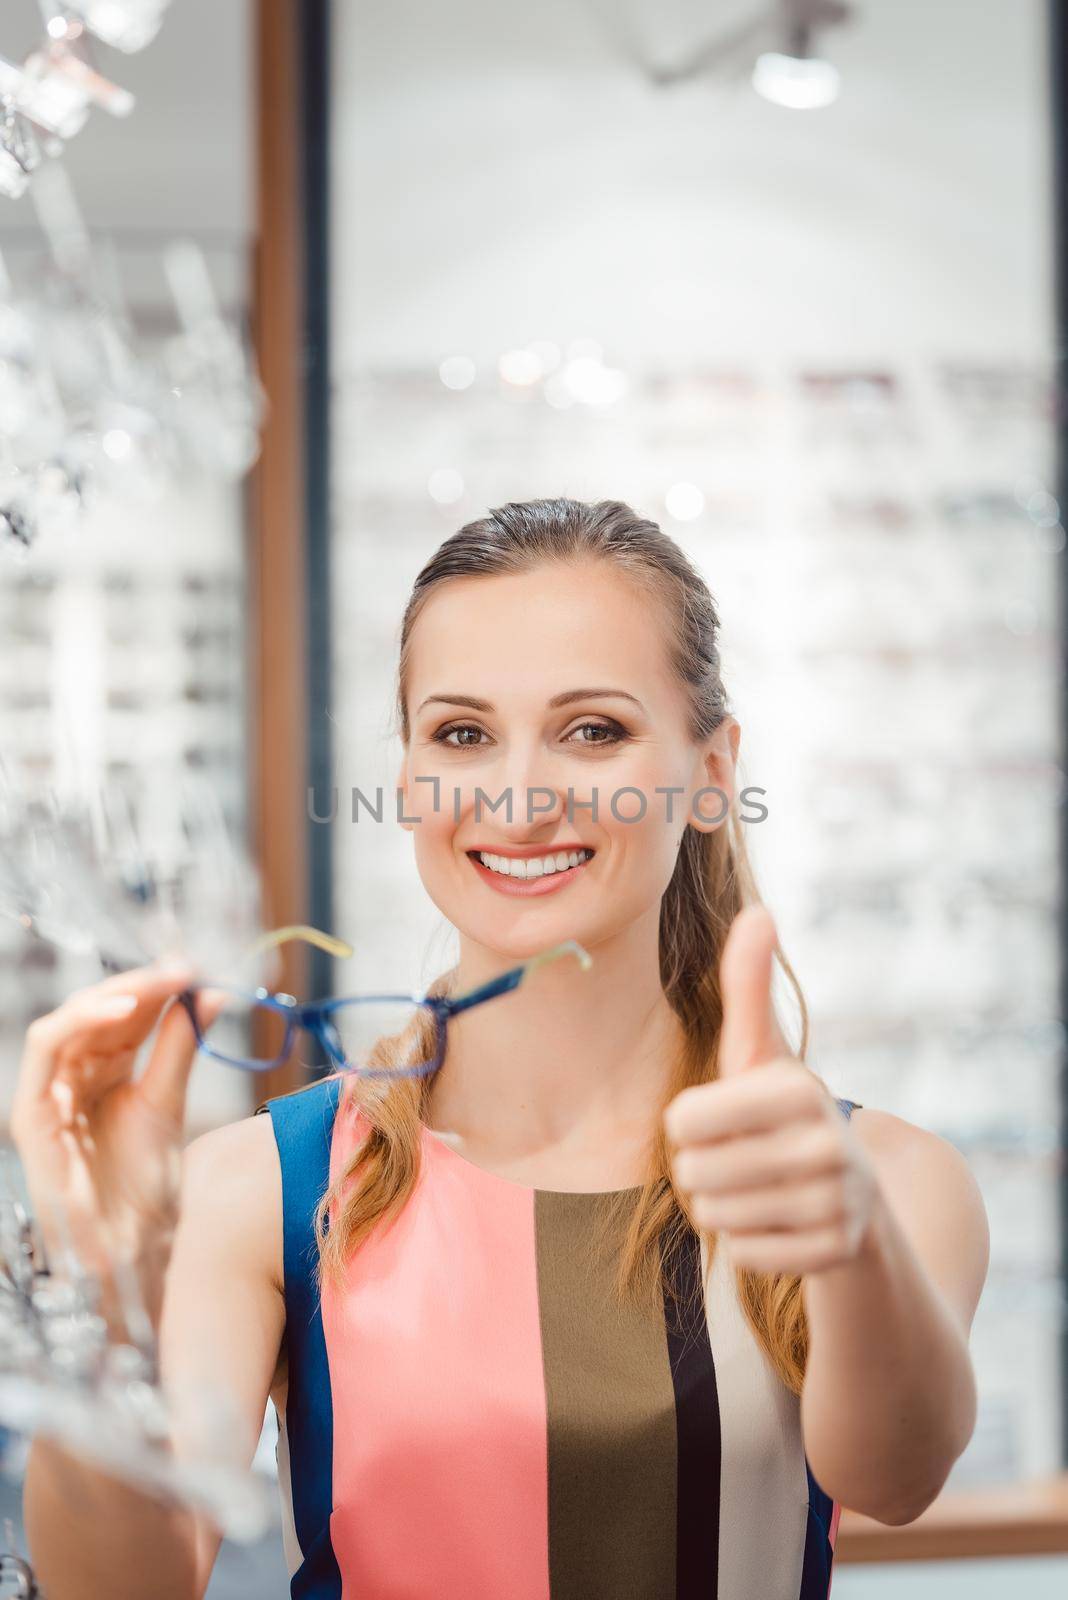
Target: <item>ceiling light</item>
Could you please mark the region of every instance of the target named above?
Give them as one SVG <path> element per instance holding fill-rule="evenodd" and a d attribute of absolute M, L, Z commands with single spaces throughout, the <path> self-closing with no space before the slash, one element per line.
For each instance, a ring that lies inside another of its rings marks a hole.
<path fill-rule="evenodd" d="M 470 387 L 476 376 L 475 364 L 471 358 L 463 355 L 444 358 L 437 369 L 442 383 L 451 390 L 462 390 Z"/>
<path fill-rule="evenodd" d="M 768 101 L 792 109 L 817 109 L 829 105 L 839 96 L 840 76 L 836 67 L 828 60 L 811 52 L 811 29 L 806 23 L 790 28 L 788 41 L 783 51 L 762 53 L 757 59 L 752 74 L 753 87 Z"/>
<path fill-rule="evenodd" d="M 775 52 L 765 52 L 757 58 L 752 77 L 753 87 L 768 101 L 792 109 L 817 109 L 829 105 L 839 96 L 840 76 L 833 63 L 818 57 L 798 57 Z"/>
<path fill-rule="evenodd" d="M 693 520 L 700 516 L 705 506 L 705 497 L 700 488 L 689 482 L 678 482 L 671 485 L 664 496 L 667 512 L 676 520 L 685 521 Z"/>
<path fill-rule="evenodd" d="M 527 386 L 536 383 L 543 375 L 543 368 L 541 360 L 535 352 L 528 348 L 508 350 L 500 357 L 498 368 L 501 378 L 507 383 L 518 386 Z"/>
<path fill-rule="evenodd" d="M 429 477 L 427 486 L 430 496 L 438 503 L 444 505 L 454 504 L 463 497 L 465 485 L 462 476 L 455 468 L 443 467 L 434 470 Z"/>

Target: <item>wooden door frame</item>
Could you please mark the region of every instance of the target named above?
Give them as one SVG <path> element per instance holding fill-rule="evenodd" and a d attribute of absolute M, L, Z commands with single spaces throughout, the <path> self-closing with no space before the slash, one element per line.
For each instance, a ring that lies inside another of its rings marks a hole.
<path fill-rule="evenodd" d="M 318 774 L 329 773 L 330 624 L 329 605 L 329 326 L 328 177 L 330 0 L 253 0 L 256 231 L 252 276 L 252 337 L 268 407 L 260 457 L 248 486 L 247 551 L 249 582 L 249 842 L 262 876 L 265 926 L 309 923 L 329 930 L 332 918 L 330 825 L 311 823 L 307 796 Z M 295 942 L 284 947 L 280 986 L 295 994 L 325 992 L 330 982 L 330 959 Z M 307 1082 L 307 1072 L 292 1062 L 252 1084 L 253 1103 Z"/>

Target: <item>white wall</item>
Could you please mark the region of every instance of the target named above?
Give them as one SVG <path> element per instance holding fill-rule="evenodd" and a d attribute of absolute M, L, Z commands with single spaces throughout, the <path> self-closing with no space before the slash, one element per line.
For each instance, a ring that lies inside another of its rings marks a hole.
<path fill-rule="evenodd" d="M 649 55 L 675 59 L 685 38 L 700 39 L 759 10 L 755 3 L 662 5 L 474 0 L 443 7 L 430 0 L 341 0 L 334 43 L 336 288 L 334 306 L 338 376 L 378 363 L 421 364 L 456 347 L 484 360 L 530 338 L 597 336 L 618 360 L 742 359 L 882 354 L 887 338 L 925 353 L 1046 354 L 1050 327 L 1043 5 L 1038 0 L 977 6 L 965 0 L 868 0 L 855 23 L 826 42 L 845 79 L 839 103 L 808 117 L 768 105 L 737 79 L 654 88 L 622 58 L 596 17 L 627 15 L 643 20 Z"/>

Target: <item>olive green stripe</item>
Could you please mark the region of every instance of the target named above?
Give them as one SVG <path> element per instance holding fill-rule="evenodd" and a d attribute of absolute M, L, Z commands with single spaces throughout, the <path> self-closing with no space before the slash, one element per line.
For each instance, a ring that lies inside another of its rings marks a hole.
<path fill-rule="evenodd" d="M 616 1600 L 623 1595 L 669 1597 L 675 1594 L 677 1459 L 676 1408 L 663 1309 L 623 1306 L 614 1300 L 615 1249 L 590 1249 L 599 1200 L 597 1195 L 535 1192 L 535 1229 L 540 1320 L 547 1409 L 550 1600 Z"/>

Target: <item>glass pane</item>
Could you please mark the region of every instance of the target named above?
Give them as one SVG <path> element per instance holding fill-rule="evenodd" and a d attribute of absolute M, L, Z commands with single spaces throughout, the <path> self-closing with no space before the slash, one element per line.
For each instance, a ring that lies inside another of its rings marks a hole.
<path fill-rule="evenodd" d="M 398 627 L 414 576 L 447 537 L 491 508 L 567 483 L 583 497 L 620 496 L 682 542 L 721 606 L 724 691 L 741 706 L 742 832 L 810 1011 L 815 1068 L 835 1092 L 945 1138 L 966 1154 L 989 1209 L 992 1266 L 972 1333 L 980 1400 L 974 1439 L 954 1465 L 949 1490 L 1064 1471 L 1065 1331 L 1041 1296 L 1063 1274 L 1064 1072 L 1064 606 L 1059 570 L 1068 560 L 1068 485 L 1056 452 L 1064 405 L 1063 335 L 1047 285 L 1063 221 L 1044 187 L 1053 119 L 1045 4 L 972 7 L 962 34 L 956 7 L 923 7 L 924 47 L 915 48 L 918 7 L 856 5 L 849 29 L 819 29 L 819 55 L 843 72 L 841 100 L 829 109 L 772 107 L 750 84 L 759 44 L 738 46 L 732 85 L 710 69 L 725 6 L 619 4 L 580 8 L 628 36 L 581 98 L 555 95 L 550 122 L 529 139 L 529 105 L 559 87 L 578 8 L 536 7 L 517 74 L 512 7 L 478 7 L 479 74 L 463 74 L 448 43 L 475 7 L 419 5 L 420 51 L 410 49 L 412 7 L 334 6 L 330 67 L 347 115 L 335 121 L 329 154 L 332 189 L 346 197 L 330 232 L 329 374 L 331 546 L 332 692 L 319 697 L 315 789 L 322 815 L 334 785 L 340 825 L 314 830 L 333 850 L 331 916 L 359 952 L 361 986 L 428 981 L 444 964 L 440 906 L 393 803 L 401 743 L 381 737 L 395 697 Z M 624 247 L 583 197 L 607 177 L 620 197 L 634 241 L 686 238 L 684 252 Z M 727 162 L 680 160 L 672 105 L 685 112 L 693 149 L 714 150 L 726 106 L 746 129 Z M 451 132 L 430 163 L 412 161 L 410 134 L 429 136 L 444 106 Z M 633 93 L 667 62 L 704 72 L 661 93 Z M 551 916 L 552 898 L 509 900 L 517 918 Z M 954 62 L 953 91 L 936 87 L 939 36 Z M 487 808 L 467 839 L 498 839 L 500 820 Z M 434 791 L 417 783 L 406 815 L 430 812 Z M 451 909 L 466 915 L 487 886 L 472 881 Z M 462 206 L 474 170 L 492 204 Z M 603 826 L 612 828 L 611 783 L 598 776 Z M 592 104 L 600 138 L 575 158 Z M 365 225 L 403 191 L 387 231 Z M 786 983 L 777 984 L 795 1041 L 797 1014 Z M 879 210 L 878 228 L 860 220 L 858 195 Z M 788 161 L 791 203 L 772 180 Z M 482 161 L 487 125 L 495 129 L 495 161 Z M 486 640 L 472 632 L 464 658 L 481 657 Z M 650 824 L 667 797 L 648 795 Z"/>
<path fill-rule="evenodd" d="M 350 1002 L 329 1013 L 327 1021 L 336 1032 L 336 1039 L 350 1066 L 377 1072 L 401 1072 L 414 1076 L 431 1068 L 436 1048 L 436 1026 L 433 1012 L 427 1006 L 403 1000 Z"/>
<path fill-rule="evenodd" d="M 244 993 L 228 993 L 222 1011 L 206 1028 L 201 1025 L 205 1041 L 212 1049 L 232 1059 L 274 1062 L 281 1056 L 285 1044 L 286 1018 L 274 1008 L 256 1003 Z M 220 991 L 212 990 L 213 996 Z"/>

